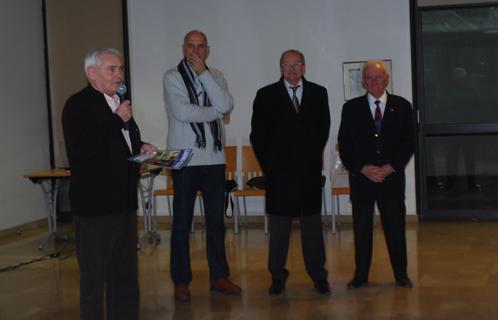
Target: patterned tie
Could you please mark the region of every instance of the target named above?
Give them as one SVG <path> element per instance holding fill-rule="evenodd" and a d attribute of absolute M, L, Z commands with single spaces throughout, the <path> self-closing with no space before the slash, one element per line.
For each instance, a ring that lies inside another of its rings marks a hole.
<path fill-rule="evenodd" d="M 382 119 L 382 113 L 380 107 L 380 101 L 378 100 L 375 101 L 376 106 L 375 113 L 375 125 L 377 132 L 380 132 Z"/>
<path fill-rule="evenodd" d="M 292 90 L 293 91 L 292 100 L 293 105 L 297 113 L 299 113 L 299 101 L 296 94 L 297 89 L 301 86 L 298 85 L 297 86 L 291 87 L 290 87 Z"/>

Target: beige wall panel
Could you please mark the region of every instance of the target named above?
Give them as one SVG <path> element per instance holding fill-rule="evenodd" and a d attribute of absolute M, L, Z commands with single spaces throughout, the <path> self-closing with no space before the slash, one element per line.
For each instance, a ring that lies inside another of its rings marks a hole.
<path fill-rule="evenodd" d="M 61 115 L 64 104 L 68 97 L 86 85 L 86 81 L 83 66 L 83 60 L 85 55 L 90 49 L 98 47 L 113 47 L 123 52 L 122 0 L 88 0 L 84 1 L 70 0 L 46 0 L 47 40 L 49 64 L 50 94 L 52 113 L 52 123 L 55 166 L 67 166 L 61 121 Z"/>

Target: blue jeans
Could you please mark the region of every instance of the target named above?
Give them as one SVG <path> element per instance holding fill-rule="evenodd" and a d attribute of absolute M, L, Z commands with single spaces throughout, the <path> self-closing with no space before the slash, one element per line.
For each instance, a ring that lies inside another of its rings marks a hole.
<path fill-rule="evenodd" d="M 174 189 L 173 212 L 173 222 L 171 240 L 171 248 L 170 267 L 172 279 L 176 286 L 189 284 L 192 280 L 192 275 L 189 248 L 189 239 L 197 190 L 202 192 L 205 211 L 206 229 L 206 243 L 208 263 L 211 281 L 229 276 L 229 268 L 226 260 L 225 243 L 224 206 L 225 178 L 225 165 L 211 165 L 209 166 L 198 166 L 186 167 L 180 170 L 172 172 Z"/>

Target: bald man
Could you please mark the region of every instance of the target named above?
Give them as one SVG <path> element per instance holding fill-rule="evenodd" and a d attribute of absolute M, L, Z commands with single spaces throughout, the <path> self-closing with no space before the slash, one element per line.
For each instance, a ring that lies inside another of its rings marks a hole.
<path fill-rule="evenodd" d="M 164 98 L 168 119 L 167 145 L 169 149 L 193 149 L 193 155 L 186 168 L 172 172 L 174 188 L 173 213 L 173 222 L 171 240 L 171 274 L 175 287 L 175 300 L 181 302 L 189 302 L 191 298 L 189 287 L 192 277 L 189 249 L 189 236 L 193 215 L 194 204 L 198 189 L 202 192 L 205 208 L 207 252 L 211 290 L 232 295 L 240 295 L 241 289 L 230 281 L 225 249 L 224 202 L 225 190 L 225 166 L 223 117 L 233 109 L 233 98 L 228 89 L 227 83 L 220 71 L 206 66 L 209 50 L 207 36 L 202 32 L 195 29 L 186 34 L 182 48 L 183 57 L 178 66 L 167 71 L 163 78 Z"/>

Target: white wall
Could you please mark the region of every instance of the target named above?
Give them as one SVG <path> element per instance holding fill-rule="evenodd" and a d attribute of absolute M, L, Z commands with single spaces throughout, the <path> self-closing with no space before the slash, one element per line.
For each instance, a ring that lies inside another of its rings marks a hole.
<path fill-rule="evenodd" d="M 249 145 L 250 122 L 253 99 L 258 88 L 278 80 L 279 76 L 278 62 L 281 52 L 289 48 L 296 48 L 305 54 L 307 67 L 306 76 L 308 80 L 319 83 L 328 89 L 332 119 L 332 124 L 326 158 L 326 168 L 330 168 L 330 146 L 335 146 L 340 119 L 340 111 L 344 102 L 342 75 L 342 62 L 359 61 L 376 58 L 392 60 L 393 92 L 412 101 L 409 0 L 318 0 L 306 2 L 298 0 L 223 0 L 204 1 L 200 0 L 128 0 L 131 66 L 134 115 L 140 125 L 144 138 L 161 148 L 165 148 L 167 122 L 162 96 L 161 78 L 165 70 L 177 65 L 181 57 L 181 46 L 184 34 L 192 29 L 200 29 L 207 34 L 211 50 L 207 64 L 223 71 L 235 100 L 235 109 L 231 116 L 231 122 L 227 127 L 227 144 Z M 415 214 L 415 199 L 414 170 L 412 161 L 407 170 L 407 209 L 410 214 Z M 256 199 L 248 204 L 251 212 L 260 214 L 263 210 L 262 199 Z M 159 212 L 166 212 L 165 202 L 159 202 Z M 343 211 L 351 211 L 345 198 L 342 205 Z"/>
<path fill-rule="evenodd" d="M 40 0 L 1 0 L 0 5 L 0 39 L 2 39 L 2 50 L 0 50 L 0 68 L 2 72 L 0 79 L 1 114 L 0 121 L 0 145 L 2 149 L 2 165 L 0 169 L 0 230 L 5 229 L 45 217 L 45 206 L 40 187 L 23 178 L 24 173 L 49 168 L 48 121 L 46 101 L 44 59 L 43 29 L 42 20 L 42 6 Z"/>

